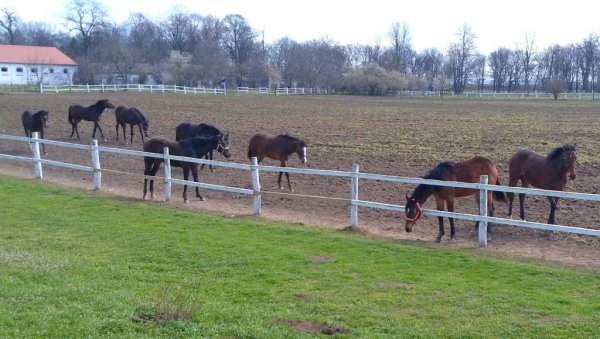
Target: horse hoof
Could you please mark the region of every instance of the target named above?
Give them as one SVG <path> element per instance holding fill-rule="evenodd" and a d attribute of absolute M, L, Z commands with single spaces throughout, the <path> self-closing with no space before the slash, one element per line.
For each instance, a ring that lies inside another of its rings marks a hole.
<path fill-rule="evenodd" d="M 439 237 L 435 239 L 435 243 L 440 243 L 441 242 L 441 238 Z"/>
<path fill-rule="evenodd" d="M 450 243 L 454 243 L 456 241 L 455 238 L 451 238 L 446 242 Z"/>
<path fill-rule="evenodd" d="M 189 200 L 188 199 L 184 199 L 184 204 L 189 204 Z"/>
<path fill-rule="evenodd" d="M 142 199 L 145 200 L 147 200 L 147 197 L 144 195 Z"/>
<path fill-rule="evenodd" d="M 202 201 L 206 201 L 206 198 L 204 197 L 200 197 L 199 200 Z"/>
<path fill-rule="evenodd" d="M 151 194 L 151 199 L 155 199 L 156 198 L 155 194 Z"/>

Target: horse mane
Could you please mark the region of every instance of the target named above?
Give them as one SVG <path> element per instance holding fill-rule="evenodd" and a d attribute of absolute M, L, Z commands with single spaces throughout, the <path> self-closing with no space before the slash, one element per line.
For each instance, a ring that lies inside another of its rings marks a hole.
<path fill-rule="evenodd" d="M 547 161 L 551 161 L 555 160 L 561 156 L 565 151 L 575 151 L 575 146 L 567 144 L 563 146 L 557 147 L 548 153 L 547 157 Z"/>
<path fill-rule="evenodd" d="M 445 161 L 439 163 L 426 174 L 422 179 L 440 180 L 444 180 L 445 176 L 453 171 L 455 163 L 452 161 Z M 440 188 L 440 186 L 437 186 L 425 184 L 419 184 L 413 192 L 412 197 L 418 201 L 423 202 L 436 190 Z"/>
<path fill-rule="evenodd" d="M 281 134 L 277 136 L 276 139 L 283 139 L 287 140 L 291 142 L 298 142 L 301 146 L 305 147 L 306 145 L 304 141 L 300 139 L 295 137 L 288 134 Z"/>

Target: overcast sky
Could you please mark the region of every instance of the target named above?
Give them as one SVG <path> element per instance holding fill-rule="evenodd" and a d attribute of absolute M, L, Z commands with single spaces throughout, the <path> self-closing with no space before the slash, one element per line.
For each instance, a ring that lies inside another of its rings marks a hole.
<path fill-rule="evenodd" d="M 557 2 L 522 0 L 484 1 L 470 0 L 389 1 L 311 0 L 280 1 L 262 0 L 181 0 L 177 1 L 137 0 L 99 0 L 108 10 L 113 21 L 117 23 L 125 22 L 130 13 L 141 12 L 154 21 L 166 17 L 174 6 L 203 16 L 212 15 L 221 19 L 228 14 L 241 14 L 255 31 L 264 32 L 266 42 L 272 42 L 286 35 L 299 42 L 326 37 L 340 44 L 374 44 L 378 41 L 388 46 L 388 33 L 392 24 L 405 22 L 408 26 L 413 47 L 417 52 L 434 46 L 444 53 L 451 42 L 456 42 L 456 34 L 463 24 L 468 24 L 477 36 L 476 45 L 481 53 L 488 54 L 499 47 L 513 48 L 524 45 L 526 36 L 534 37 L 536 49 L 540 50 L 556 43 L 563 45 L 580 42 L 591 33 L 600 34 L 600 1 L 580 1 Z M 62 22 L 64 4 L 71 1 L 2 0 L 0 6 L 15 10 L 24 21 L 44 21 L 58 24 Z"/>

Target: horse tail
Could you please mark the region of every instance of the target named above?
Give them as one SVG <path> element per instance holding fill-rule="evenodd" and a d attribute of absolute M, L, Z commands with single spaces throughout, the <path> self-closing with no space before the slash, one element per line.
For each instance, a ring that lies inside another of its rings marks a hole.
<path fill-rule="evenodd" d="M 494 200 L 499 201 L 505 202 L 507 201 L 506 197 L 505 192 L 499 191 L 493 191 Z M 501 185 L 500 180 L 497 178 L 495 185 Z"/>
<path fill-rule="evenodd" d="M 70 124 L 74 124 L 74 120 L 71 113 L 71 108 L 69 108 L 68 113 L 68 120 Z"/>

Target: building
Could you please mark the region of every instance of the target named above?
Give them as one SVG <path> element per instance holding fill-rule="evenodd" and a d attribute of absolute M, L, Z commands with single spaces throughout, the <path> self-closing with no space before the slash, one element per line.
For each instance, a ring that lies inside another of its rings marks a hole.
<path fill-rule="evenodd" d="M 38 85 L 41 83 L 45 85 L 59 85 L 72 84 L 74 75 L 77 71 L 77 63 L 72 59 L 54 47 L 14 45 L 6 45 L 0 44 L 0 85 Z"/>

